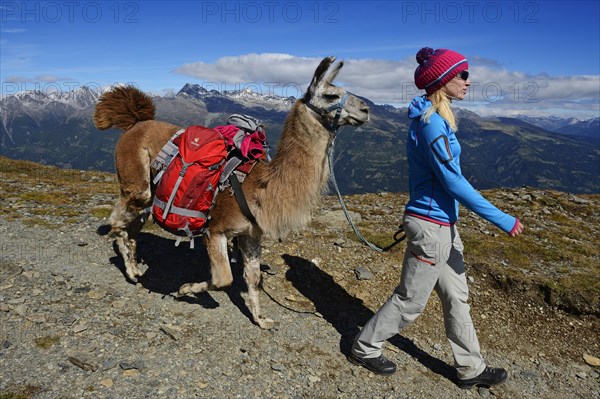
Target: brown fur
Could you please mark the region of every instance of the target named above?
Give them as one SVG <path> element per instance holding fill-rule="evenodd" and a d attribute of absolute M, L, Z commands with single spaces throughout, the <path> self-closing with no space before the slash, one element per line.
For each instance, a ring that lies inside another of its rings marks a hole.
<path fill-rule="evenodd" d="M 305 226 L 310 219 L 310 213 L 328 180 L 327 149 L 331 142 L 331 135 L 324 126 L 333 122 L 333 112 L 321 117 L 306 106 L 307 101 L 322 110 L 339 101 L 344 90 L 333 85 L 333 80 L 342 67 L 341 61 L 325 79 L 325 74 L 335 59 L 329 56 L 323 60 L 317 69 L 304 99 L 297 101 L 287 117 L 276 155 L 271 163 L 260 161 L 246 178 L 242 187 L 250 208 L 256 218 L 258 226 L 251 224 L 242 214 L 235 197 L 226 192 L 219 195 L 215 207 L 211 212 L 211 221 L 204 239 L 211 265 L 211 279 L 205 282 L 184 284 L 179 290 L 179 295 L 193 294 L 208 290 L 223 289 L 233 282 L 227 250 L 228 238 L 237 237 L 244 262 L 244 275 L 248 288 L 250 309 L 255 322 L 262 328 L 272 328 L 273 321 L 261 315 L 259 301 L 261 236 L 283 238 L 290 232 Z M 115 127 L 125 130 L 115 148 L 115 163 L 120 186 L 120 195 L 111 215 L 112 234 L 125 261 L 127 277 L 135 281 L 141 274 L 136 259 L 136 238 L 143 224 L 142 210 L 151 205 L 152 195 L 150 164 L 162 147 L 180 127 L 153 120 L 155 110 L 150 97 L 132 87 L 119 87 L 102 95 L 96 109 L 94 121 L 99 129 Z M 350 95 L 341 114 L 340 124 L 360 125 L 369 119 L 368 106 L 362 100 Z"/>
<path fill-rule="evenodd" d="M 147 95 L 131 86 L 118 86 L 103 94 L 100 102 L 96 108 L 93 118 L 95 126 L 99 129 L 104 130 L 113 127 L 123 130 L 128 130 L 138 122 L 149 120 L 153 120 L 155 116 L 155 107 L 151 98 Z M 126 106 L 126 109 L 121 108 Z"/>

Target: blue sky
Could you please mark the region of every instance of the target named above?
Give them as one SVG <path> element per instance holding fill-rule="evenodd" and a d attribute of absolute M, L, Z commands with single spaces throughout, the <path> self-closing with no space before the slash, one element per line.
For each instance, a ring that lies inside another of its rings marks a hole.
<path fill-rule="evenodd" d="M 403 106 L 419 93 L 413 82 L 416 52 L 422 47 L 449 48 L 464 54 L 469 60 L 472 82 L 470 95 L 459 105 L 484 115 L 554 115 L 590 118 L 600 115 L 600 1 L 236 1 L 68 1 L 30 2 L 1 0 L 0 5 L 0 81 L 2 95 L 33 89 L 66 91 L 84 85 L 97 88 L 116 83 L 134 83 L 143 90 L 158 93 L 179 89 L 187 82 L 201 84 L 208 88 L 227 89 L 249 88 L 267 94 L 301 95 L 321 57 L 333 55 L 347 63 L 338 79 L 352 91 L 376 102 Z"/>

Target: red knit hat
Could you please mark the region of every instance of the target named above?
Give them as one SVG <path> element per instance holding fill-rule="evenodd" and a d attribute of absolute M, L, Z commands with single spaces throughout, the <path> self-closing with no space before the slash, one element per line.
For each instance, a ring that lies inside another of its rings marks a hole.
<path fill-rule="evenodd" d="M 425 89 L 427 94 L 431 94 L 442 87 L 461 72 L 468 69 L 468 62 L 464 56 L 454 51 L 446 49 L 440 49 L 434 50 L 428 47 L 424 47 L 416 54 L 416 59 L 419 64 L 415 71 L 415 83 L 418 89 Z"/>

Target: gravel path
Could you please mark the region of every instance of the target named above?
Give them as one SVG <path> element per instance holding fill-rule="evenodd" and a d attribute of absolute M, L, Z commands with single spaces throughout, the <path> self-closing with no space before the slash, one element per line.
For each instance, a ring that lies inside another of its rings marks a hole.
<path fill-rule="evenodd" d="M 510 369 L 510 381 L 493 389 L 460 390 L 451 382 L 451 351 L 444 336 L 438 299 L 433 297 L 422 317 L 386 347 L 385 353 L 397 362 L 399 371 L 391 377 L 380 377 L 349 363 L 345 357 L 350 339 L 387 296 L 399 277 L 398 255 L 377 255 L 356 243 L 337 240 L 336 227 L 312 227 L 282 243 L 265 243 L 262 303 L 265 314 L 279 322 L 276 328 L 267 332 L 252 324 L 245 304 L 246 294 L 239 265 L 232 263 L 236 280 L 230 289 L 177 300 L 168 295 L 185 282 L 204 279 L 208 275 L 204 249 L 188 250 L 185 244 L 176 249 L 170 236 L 153 231 L 142 234 L 138 250 L 148 269 L 142 284 L 132 285 L 125 280 L 121 263 L 109 239 L 101 235 L 103 220 L 91 217 L 78 224 L 57 229 L 33 228 L 16 221 L 0 220 L 0 398 L 431 398 L 600 398 L 599 369 L 586 363 L 582 355 L 600 355 L 598 317 L 578 317 L 494 288 L 491 280 L 474 268 L 470 271 L 472 311 L 485 357 L 490 364 Z M 374 274 L 358 281 L 355 268 L 366 265 Z"/>

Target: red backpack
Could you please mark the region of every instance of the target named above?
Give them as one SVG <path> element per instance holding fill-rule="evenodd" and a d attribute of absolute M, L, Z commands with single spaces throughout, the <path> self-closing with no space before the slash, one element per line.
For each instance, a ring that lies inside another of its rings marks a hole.
<path fill-rule="evenodd" d="M 220 133 L 213 129 L 201 126 L 191 126 L 179 132 L 170 141 L 170 153 L 165 154 L 164 151 L 169 151 L 167 144 L 157 159 L 167 158 L 163 163 L 152 165 L 158 173 L 154 181 L 157 185 L 151 211 L 156 223 L 166 230 L 174 234 L 192 238 L 205 232 L 208 221 L 208 212 L 214 205 L 219 187 L 219 181 L 228 153 L 228 149 L 225 139 Z"/>

